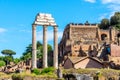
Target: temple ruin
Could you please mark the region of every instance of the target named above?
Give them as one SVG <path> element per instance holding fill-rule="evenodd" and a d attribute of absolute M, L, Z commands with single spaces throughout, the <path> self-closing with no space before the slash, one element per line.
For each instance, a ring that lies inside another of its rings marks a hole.
<path fill-rule="evenodd" d="M 36 18 L 33 24 L 32 25 L 32 68 L 37 68 L 36 64 L 37 66 L 36 60 L 37 62 L 36 55 L 37 55 L 36 52 L 36 46 L 37 48 L 36 43 L 36 26 L 43 26 L 43 68 L 44 68 L 48 67 L 47 60 L 48 59 L 47 56 L 47 28 L 48 26 L 52 26 L 54 29 L 54 35 L 53 33 L 54 37 L 54 60 L 53 58 L 54 62 L 54 66 L 57 70 L 58 66 L 58 46 L 57 31 L 57 26 L 54 19 L 51 14 L 46 14 L 40 13 L 38 14 L 37 14 Z"/>

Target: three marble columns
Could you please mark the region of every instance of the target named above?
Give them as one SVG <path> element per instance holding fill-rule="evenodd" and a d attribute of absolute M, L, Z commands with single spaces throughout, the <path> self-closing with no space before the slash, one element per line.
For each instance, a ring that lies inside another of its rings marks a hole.
<path fill-rule="evenodd" d="M 37 68 L 37 59 L 36 56 L 37 58 L 37 54 L 36 50 L 37 52 L 36 45 L 36 26 L 38 25 L 33 24 L 32 27 L 32 66 L 33 70 L 35 68 Z M 43 26 L 43 68 L 47 68 L 48 67 L 47 56 L 48 56 L 47 53 L 47 27 L 49 26 Z M 57 26 L 53 26 L 54 30 L 54 54 L 53 52 L 54 56 L 53 54 L 54 60 L 53 58 L 54 62 L 53 60 L 54 69 L 55 67 L 57 70 L 58 66 L 58 37 L 57 32 L 58 32 L 57 28 L 59 28 Z"/>

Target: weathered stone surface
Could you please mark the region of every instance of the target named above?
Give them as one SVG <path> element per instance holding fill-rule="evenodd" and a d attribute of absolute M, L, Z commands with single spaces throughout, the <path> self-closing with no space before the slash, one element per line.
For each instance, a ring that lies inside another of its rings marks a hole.
<path fill-rule="evenodd" d="M 113 44 L 111 44 L 111 56 L 113 57 L 117 57 L 115 56 L 120 57 L 120 46 Z"/>
<path fill-rule="evenodd" d="M 55 80 L 57 79 L 47 78 L 43 78 L 37 77 L 39 78 L 31 77 L 26 77 L 22 80 Z"/>
<path fill-rule="evenodd" d="M 0 78 L 0 80 L 13 80 L 10 78 Z"/>
<path fill-rule="evenodd" d="M 111 62 L 108 60 L 110 60 L 108 55 L 109 55 L 110 54 L 111 57 L 117 58 L 115 57 L 120 57 L 120 46 L 116 46 L 118 45 L 117 44 L 119 45 L 120 41 L 119 37 L 116 37 L 118 33 L 115 29 L 111 29 L 103 30 L 98 27 L 98 25 L 85 25 L 70 23 L 72 24 L 68 24 L 64 30 L 62 39 L 61 40 L 58 47 L 59 47 L 59 63 L 64 65 L 65 60 L 66 62 L 65 56 L 72 57 L 82 57 L 80 58 L 88 56 L 98 58 L 96 59 L 100 59 L 101 63 L 103 61 L 107 61 Z M 109 50 L 109 52 L 107 52 L 107 49 L 108 51 L 107 44 L 109 48 L 111 48 L 111 53 L 111 55 Z M 112 43 L 114 43 L 114 45 L 110 46 L 109 45 Z M 66 65 L 69 67 L 71 67 L 71 65 Z M 120 62 L 120 61 L 119 59 L 117 63 Z M 90 65 L 91 65 L 95 63 L 91 63 Z M 104 67 L 106 66 L 103 63 Z M 104 45 L 102 44 L 107 43 Z"/>

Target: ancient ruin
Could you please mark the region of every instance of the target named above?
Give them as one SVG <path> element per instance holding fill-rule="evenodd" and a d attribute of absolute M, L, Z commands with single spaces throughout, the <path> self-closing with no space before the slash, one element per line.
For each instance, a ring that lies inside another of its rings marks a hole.
<path fill-rule="evenodd" d="M 37 68 L 36 65 L 37 65 L 36 62 L 37 61 L 36 58 L 36 26 L 38 25 L 39 26 L 43 26 L 43 68 L 44 68 L 48 67 L 47 60 L 47 27 L 49 26 L 53 26 L 54 30 L 54 67 L 57 68 L 58 68 L 58 46 L 57 31 L 57 24 L 55 22 L 54 18 L 52 18 L 51 14 L 47 14 L 39 13 L 36 17 L 35 21 L 32 25 L 32 68 Z"/>
<path fill-rule="evenodd" d="M 59 64 L 63 66 L 63 67 L 67 69 L 70 68 L 77 68 L 75 69 L 84 68 L 116 68 L 120 68 L 120 56 L 119 35 L 119 31 L 115 29 L 110 27 L 109 29 L 105 30 L 99 28 L 97 24 L 93 24 L 85 23 L 86 24 L 78 23 L 69 23 L 64 30 L 62 39 L 61 40 L 59 44 Z"/>
<path fill-rule="evenodd" d="M 85 23 L 86 24 L 78 23 L 71 23 L 66 26 L 64 30 L 62 38 L 59 44 L 58 43 L 57 32 L 57 28 L 58 28 L 54 20 L 50 14 L 38 14 L 36 17 L 35 21 L 32 25 L 32 59 L 22 62 L 19 63 L 14 65 L 1 68 L 0 71 L 13 72 L 17 70 L 25 69 L 28 70 L 35 68 L 40 68 L 41 66 L 42 65 L 44 69 L 45 68 L 48 67 L 47 60 L 49 57 L 49 60 L 53 60 L 51 58 L 54 58 L 53 61 L 53 64 L 56 69 L 58 69 L 58 64 L 66 69 L 73 68 L 78 69 L 83 68 L 105 68 L 120 69 L 120 31 L 115 29 L 115 28 L 110 27 L 109 29 L 104 30 L 99 28 L 97 24 L 93 24 Z M 43 60 L 39 60 L 36 57 L 36 27 L 40 25 L 41 26 L 42 24 L 43 28 Z M 50 54 L 50 57 L 47 56 L 47 28 L 48 26 L 52 26 L 54 29 L 54 49 L 53 53 Z M 43 64 L 40 63 L 43 61 Z"/>

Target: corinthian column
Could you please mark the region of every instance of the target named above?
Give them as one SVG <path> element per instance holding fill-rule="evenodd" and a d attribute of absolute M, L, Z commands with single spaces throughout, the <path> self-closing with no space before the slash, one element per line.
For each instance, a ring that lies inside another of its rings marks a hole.
<path fill-rule="evenodd" d="M 33 24 L 32 27 L 32 66 L 33 70 L 35 68 L 37 68 L 36 63 L 36 25 Z"/>
<path fill-rule="evenodd" d="M 47 62 L 47 26 L 43 26 L 43 68 L 44 68 L 48 67 Z"/>
<path fill-rule="evenodd" d="M 58 39 L 57 30 L 57 26 L 54 26 L 54 68 L 58 69 Z"/>

